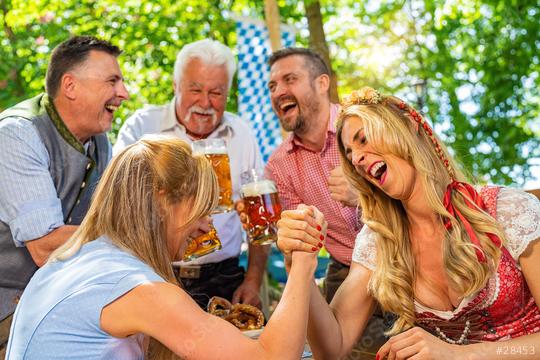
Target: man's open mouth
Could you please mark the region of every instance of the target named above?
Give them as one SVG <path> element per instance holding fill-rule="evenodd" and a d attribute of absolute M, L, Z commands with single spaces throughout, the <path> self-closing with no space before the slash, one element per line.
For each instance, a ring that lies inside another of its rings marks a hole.
<path fill-rule="evenodd" d="M 119 106 L 111 104 L 106 104 L 105 107 L 106 110 L 112 113 L 114 113 L 119 107 Z"/>
<path fill-rule="evenodd" d="M 296 108 L 298 104 L 297 103 L 295 100 L 284 100 L 279 103 L 279 108 L 281 112 L 285 115 L 289 112 Z"/>
<path fill-rule="evenodd" d="M 199 117 L 210 117 L 213 115 L 210 113 L 206 113 L 193 111 L 195 112 L 191 113 Z"/>

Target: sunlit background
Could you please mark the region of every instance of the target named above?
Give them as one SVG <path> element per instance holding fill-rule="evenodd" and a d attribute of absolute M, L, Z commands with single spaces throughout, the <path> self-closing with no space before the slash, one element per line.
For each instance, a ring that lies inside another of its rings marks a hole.
<path fill-rule="evenodd" d="M 423 111 L 467 171 L 479 181 L 529 188 L 540 188 L 540 126 L 539 61 L 540 35 L 539 6 L 537 1 L 480 1 L 476 0 L 430 1 L 364 1 L 319 1 L 321 15 L 333 69 L 337 75 L 339 95 L 367 85 L 395 94 L 414 104 Z M 132 98 L 120 110 L 110 138 L 113 142 L 124 119 L 145 103 L 165 103 L 172 95 L 171 73 L 176 52 L 186 43 L 207 37 L 219 40 L 234 48 L 236 44 L 234 16 L 243 16 L 264 21 L 264 2 L 252 0 L 197 1 L 83 0 L 0 0 L 0 20 L 4 30 L 0 34 L 0 110 L 43 91 L 43 79 L 51 48 L 72 34 L 93 34 L 110 40 L 124 50 L 121 60 Z M 296 29 L 297 45 L 310 46 L 306 5 L 314 1 L 277 0 L 281 22 Z M 233 112 L 237 107 L 237 95 L 234 87 L 228 106 Z"/>

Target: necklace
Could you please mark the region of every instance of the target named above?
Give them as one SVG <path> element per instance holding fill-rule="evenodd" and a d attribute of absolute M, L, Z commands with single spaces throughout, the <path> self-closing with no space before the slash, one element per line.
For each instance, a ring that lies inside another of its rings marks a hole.
<path fill-rule="evenodd" d="M 463 345 L 466 341 L 467 336 L 469 335 L 470 329 L 470 322 L 471 321 L 467 320 L 463 331 L 461 335 L 458 340 L 454 340 L 450 338 L 438 327 L 435 328 L 436 331 L 439 337 L 443 340 L 451 344 Z"/>

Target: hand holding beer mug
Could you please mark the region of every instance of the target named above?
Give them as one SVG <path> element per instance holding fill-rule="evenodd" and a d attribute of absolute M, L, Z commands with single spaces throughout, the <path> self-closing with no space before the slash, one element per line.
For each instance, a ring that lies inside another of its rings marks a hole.
<path fill-rule="evenodd" d="M 217 232 L 212 223 L 208 223 L 209 231 L 198 236 L 194 238 L 188 238 L 188 245 L 184 253 L 183 261 L 190 261 L 213 252 L 221 249 L 222 247 L 220 240 L 217 235 Z"/>
<path fill-rule="evenodd" d="M 219 203 L 213 213 L 219 213 L 231 211 L 233 207 L 232 192 L 232 184 L 229 160 L 225 140 L 221 139 L 203 139 L 192 142 L 192 149 L 194 154 L 202 154 L 210 161 L 217 176 L 220 190 L 219 199 Z"/>
<path fill-rule="evenodd" d="M 262 169 L 252 169 L 241 174 L 242 184 L 241 191 L 247 217 L 245 227 L 250 243 L 260 245 L 270 244 L 276 241 L 277 237 L 277 222 L 280 218 L 281 210 L 276 186 L 273 181 L 265 179 L 263 173 Z"/>

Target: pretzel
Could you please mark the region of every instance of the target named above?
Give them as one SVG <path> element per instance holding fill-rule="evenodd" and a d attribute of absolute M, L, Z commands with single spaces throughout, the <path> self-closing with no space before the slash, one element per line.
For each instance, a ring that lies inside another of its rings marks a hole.
<path fill-rule="evenodd" d="M 215 296 L 210 299 L 210 300 L 207 307 L 209 313 L 216 316 L 223 318 L 228 315 L 229 315 L 232 305 L 228 300 L 220 297 Z"/>
<path fill-rule="evenodd" d="M 224 319 L 230 322 L 234 325 L 241 330 L 254 330 L 262 328 L 264 324 L 264 316 L 262 312 L 257 308 L 253 306 L 246 304 L 236 304 L 232 306 L 229 314 Z"/>
<path fill-rule="evenodd" d="M 233 305 L 226 299 L 215 296 L 210 299 L 207 308 L 209 313 L 219 317 L 231 323 L 239 329 L 242 330 L 254 330 L 262 328 L 264 324 L 264 314 L 257 308 L 247 304 L 237 304 Z"/>

